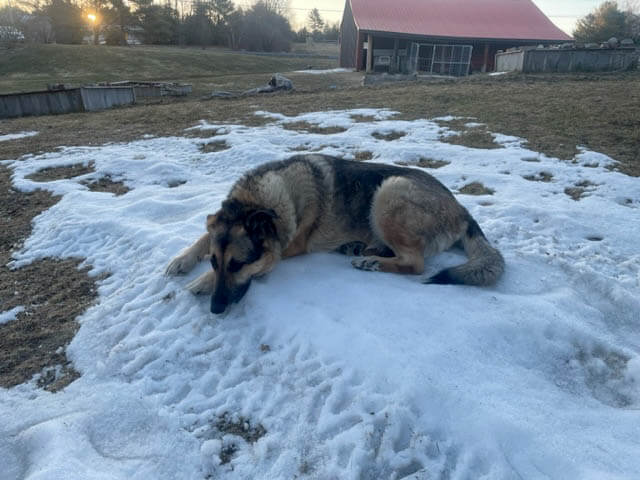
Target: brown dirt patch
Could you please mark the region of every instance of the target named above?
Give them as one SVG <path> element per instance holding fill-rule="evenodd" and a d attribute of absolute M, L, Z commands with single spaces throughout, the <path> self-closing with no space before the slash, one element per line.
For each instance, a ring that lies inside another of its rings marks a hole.
<path fill-rule="evenodd" d="M 372 159 L 373 157 L 373 152 L 369 151 L 356 151 L 354 155 L 356 161 L 367 161 Z"/>
<path fill-rule="evenodd" d="M 25 311 L 17 315 L 17 319 L 0 326 L 0 384 L 4 387 L 11 387 L 29 380 L 33 375 L 60 364 L 63 368 L 58 376 L 44 375 L 38 384 L 50 391 L 57 391 L 70 383 L 79 376 L 66 358 L 64 350 L 80 326 L 75 320 L 96 298 L 95 280 L 87 275 L 91 267 L 78 268 L 83 259 L 48 259 L 37 261 L 25 267 L 11 271 L 6 266 L 0 267 L 0 298 L 3 308 L 9 309 L 23 304 Z"/>
<path fill-rule="evenodd" d="M 301 145 L 294 147 L 288 148 L 289 151 L 296 152 L 318 152 L 330 146 L 331 145 L 323 145 L 313 146 L 306 144 L 305 145 Z M 338 148 L 340 147 L 335 147 Z"/>
<path fill-rule="evenodd" d="M 261 424 L 253 425 L 250 420 L 241 416 L 234 420 L 230 415 L 226 414 L 219 418 L 216 424 L 216 428 L 221 432 L 225 434 L 231 434 L 239 436 L 249 443 L 254 443 L 266 434 L 266 429 Z"/>
<path fill-rule="evenodd" d="M 96 180 L 89 182 L 83 182 L 89 189 L 90 191 L 99 192 L 105 192 L 112 193 L 116 196 L 123 195 L 130 191 L 130 188 L 125 185 L 122 181 L 114 181 L 109 174 Z"/>
<path fill-rule="evenodd" d="M 282 125 L 284 129 L 298 131 L 303 131 L 308 133 L 319 134 L 330 134 L 341 133 L 346 131 L 346 129 L 342 127 L 320 127 L 317 125 L 304 121 L 300 121 L 298 122 L 294 122 L 286 123 Z"/>
<path fill-rule="evenodd" d="M 439 140 L 450 144 L 459 145 L 471 148 L 484 149 L 493 149 L 504 148 L 495 142 L 494 138 L 487 130 L 480 128 L 472 128 L 453 135 L 441 136 Z"/>
<path fill-rule="evenodd" d="M 523 176 L 523 178 L 529 181 L 536 181 L 543 182 L 547 183 L 552 181 L 554 175 L 549 172 L 543 171 L 540 172 L 534 175 L 529 175 Z"/>
<path fill-rule="evenodd" d="M 366 115 L 354 114 L 350 115 L 351 119 L 355 122 L 360 123 L 364 123 L 371 122 L 375 121 L 375 117 Z"/>
<path fill-rule="evenodd" d="M 29 380 L 37 373 L 43 373 L 38 384 L 51 391 L 57 391 L 72 382 L 78 376 L 65 356 L 64 348 L 70 341 L 79 326 L 75 320 L 96 298 L 95 283 L 97 279 L 88 277 L 88 267 L 78 269 L 82 259 L 43 259 L 16 270 L 11 270 L 6 266 L 11 257 L 11 251 L 20 247 L 31 231 L 31 222 L 34 217 L 57 202 L 60 198 L 41 190 L 26 194 L 13 190 L 10 180 L 10 171 L 0 165 L 0 303 L 4 312 L 18 306 L 24 306 L 25 310 L 17 315 L 16 320 L 0 325 L 0 386 L 8 388 Z M 57 366 L 62 366 L 56 376 L 52 369 Z"/>
<path fill-rule="evenodd" d="M 191 138 L 198 138 L 209 139 L 219 135 L 222 135 L 226 133 L 226 129 L 223 127 L 217 127 L 219 128 L 205 129 L 191 129 L 184 131 L 183 136 Z"/>
<path fill-rule="evenodd" d="M 587 192 L 589 187 L 595 186 L 596 185 L 587 180 L 585 180 L 580 182 L 576 183 L 574 187 L 569 187 L 565 188 L 564 193 L 570 197 L 575 201 L 581 200 L 586 192 Z"/>
<path fill-rule="evenodd" d="M 564 193 L 570 197 L 575 201 L 577 201 L 581 200 L 585 192 L 585 189 L 577 187 L 569 187 L 565 188 Z"/>
<path fill-rule="evenodd" d="M 32 174 L 27 176 L 26 178 L 40 182 L 45 182 L 72 178 L 94 172 L 94 163 L 90 163 L 87 165 L 81 164 L 77 164 L 66 166 L 54 167 L 50 167 L 39 170 Z"/>
<path fill-rule="evenodd" d="M 388 133 L 376 132 L 372 132 L 372 136 L 378 140 L 391 141 L 404 137 L 406 134 L 406 132 L 398 131 L 393 131 Z"/>
<path fill-rule="evenodd" d="M 439 120 L 434 121 L 439 125 L 448 129 L 456 131 L 463 131 L 468 130 L 472 128 L 485 128 L 484 125 L 476 127 L 469 127 L 466 125 L 473 122 L 478 123 L 474 117 L 458 117 L 450 120 L 437 119 Z"/>
<path fill-rule="evenodd" d="M 209 153 L 222 151 L 232 148 L 224 141 L 216 141 L 202 144 L 201 144 L 199 148 L 204 153 Z"/>
<path fill-rule="evenodd" d="M 236 435 L 242 438 L 248 443 L 253 444 L 266 434 L 266 429 L 260 424 L 252 425 L 251 422 L 243 417 L 233 418 L 225 413 L 217 422 L 215 426 L 218 431 L 224 434 L 229 434 Z M 225 446 L 221 449 L 220 456 L 221 464 L 225 464 L 230 462 L 238 448 L 235 444 L 230 444 Z"/>
<path fill-rule="evenodd" d="M 300 152 L 307 151 L 311 148 L 307 145 L 299 145 L 297 146 L 288 148 L 289 151 L 296 152 Z"/>
<path fill-rule="evenodd" d="M 492 195 L 496 192 L 493 189 L 486 187 L 480 182 L 473 182 L 466 185 L 459 189 L 459 193 L 463 194 L 472 195 Z"/>
<path fill-rule="evenodd" d="M 417 161 L 416 165 L 420 167 L 426 168 L 439 169 L 451 163 L 443 160 L 438 160 L 426 157 L 422 157 Z"/>

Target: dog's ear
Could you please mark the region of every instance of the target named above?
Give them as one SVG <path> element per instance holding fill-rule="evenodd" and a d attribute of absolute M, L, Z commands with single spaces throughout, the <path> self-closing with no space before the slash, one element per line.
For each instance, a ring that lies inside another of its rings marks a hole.
<path fill-rule="evenodd" d="M 260 209 L 251 211 L 246 217 L 245 222 L 245 227 L 250 237 L 258 239 L 264 239 L 268 237 L 276 237 L 276 229 L 274 221 L 277 217 L 277 214 L 271 209 Z"/>

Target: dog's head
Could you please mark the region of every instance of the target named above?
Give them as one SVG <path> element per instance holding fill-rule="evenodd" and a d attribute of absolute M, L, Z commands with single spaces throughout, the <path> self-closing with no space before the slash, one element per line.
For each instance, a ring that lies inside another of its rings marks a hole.
<path fill-rule="evenodd" d="M 253 278 L 266 273 L 272 269 L 278 258 L 274 253 L 277 240 L 275 221 L 278 215 L 272 210 L 243 204 L 234 199 L 229 199 L 222 203 L 222 207 L 216 214 L 207 216 L 207 227 L 210 237 L 211 264 L 216 274 L 216 283 L 211 302 L 211 313 L 222 313 L 229 304 L 237 302 L 245 295 Z"/>

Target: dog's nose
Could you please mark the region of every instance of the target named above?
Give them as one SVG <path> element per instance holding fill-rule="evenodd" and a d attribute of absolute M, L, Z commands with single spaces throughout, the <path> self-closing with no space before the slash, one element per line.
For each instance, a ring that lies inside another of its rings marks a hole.
<path fill-rule="evenodd" d="M 212 297 L 211 305 L 211 309 L 210 307 L 211 312 L 215 314 L 219 314 L 224 312 L 227 306 L 227 302 L 216 301 L 216 299 Z"/>

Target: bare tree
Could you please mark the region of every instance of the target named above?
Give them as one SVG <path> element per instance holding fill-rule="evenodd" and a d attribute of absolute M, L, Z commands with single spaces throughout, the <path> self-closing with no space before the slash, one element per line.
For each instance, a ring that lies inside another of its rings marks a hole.
<path fill-rule="evenodd" d="M 625 0 L 624 4 L 624 8 L 626 11 L 637 15 L 640 14 L 640 0 Z"/>
<path fill-rule="evenodd" d="M 255 3 L 263 3 L 267 10 L 288 18 L 289 16 L 290 4 L 290 0 L 259 0 Z"/>

